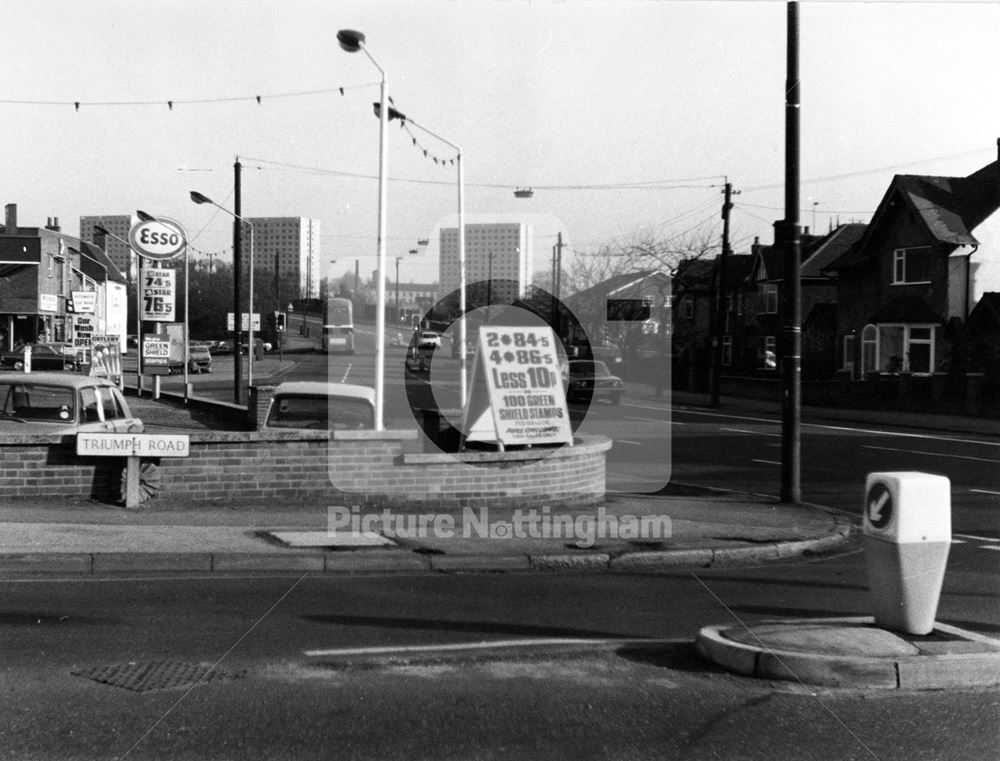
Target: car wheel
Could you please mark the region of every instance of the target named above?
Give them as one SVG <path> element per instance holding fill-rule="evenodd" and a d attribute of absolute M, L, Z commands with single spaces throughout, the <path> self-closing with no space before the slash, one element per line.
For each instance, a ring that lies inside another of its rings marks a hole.
<path fill-rule="evenodd" d="M 24 367 L 24 362 L 22 361 L 15 361 L 13 364 L 13 369 L 18 370 L 22 370 Z"/>
<path fill-rule="evenodd" d="M 65 369 L 71 371 L 75 371 L 76 369 L 76 364 L 73 362 L 67 362 L 64 366 Z"/>

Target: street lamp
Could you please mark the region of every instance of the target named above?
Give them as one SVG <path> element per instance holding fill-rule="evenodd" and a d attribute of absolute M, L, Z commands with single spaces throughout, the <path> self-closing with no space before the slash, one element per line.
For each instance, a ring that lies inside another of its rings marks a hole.
<path fill-rule="evenodd" d="M 379 158 L 378 250 L 377 271 L 376 355 L 375 360 L 375 430 L 383 431 L 385 342 L 385 301 L 386 235 L 388 121 L 389 117 L 387 76 L 385 71 L 368 51 L 365 45 L 365 35 L 359 31 L 345 29 L 337 31 L 337 39 L 341 48 L 348 53 L 363 52 L 379 71 L 381 78 L 379 107 L 377 111 L 380 123 Z"/>
<path fill-rule="evenodd" d="M 399 286 L 400 282 L 399 273 L 399 269 L 400 261 L 404 258 L 401 256 L 395 256 L 395 263 L 396 276 L 395 285 L 395 311 L 397 322 L 399 319 Z"/>
<path fill-rule="evenodd" d="M 93 230 L 97 234 L 112 238 L 127 247 L 136 259 L 136 277 L 135 281 L 136 293 L 136 369 L 136 392 L 138 396 L 142 396 L 142 361 L 141 300 L 140 273 L 142 257 L 134 250 L 129 242 L 114 234 L 101 225 L 94 225 Z"/>
<path fill-rule="evenodd" d="M 250 228 L 250 257 L 248 319 L 248 385 L 253 386 L 254 337 L 253 324 L 254 253 L 254 227 L 250 222 L 197 191 L 190 191 L 190 199 L 197 204 L 209 204 L 214 206 Z M 242 386 L 241 382 L 242 368 L 242 325 L 239 295 L 240 286 L 239 269 L 234 266 L 234 326 L 236 334 L 234 350 L 234 376 L 236 403 L 242 403 Z M 234 264 L 239 254 L 234 250 Z"/>
<path fill-rule="evenodd" d="M 188 400 L 189 378 L 189 310 L 188 306 L 189 300 L 189 257 L 186 232 L 185 231 L 184 266 L 184 278 L 185 282 L 184 299 L 183 363 L 184 385 L 184 400 Z M 158 218 L 141 210 L 136 210 L 136 216 L 143 221 L 157 221 Z"/>

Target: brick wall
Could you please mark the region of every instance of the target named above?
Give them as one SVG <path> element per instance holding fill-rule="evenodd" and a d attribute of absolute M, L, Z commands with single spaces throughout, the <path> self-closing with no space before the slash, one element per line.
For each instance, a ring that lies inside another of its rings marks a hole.
<path fill-rule="evenodd" d="M 551 450 L 499 453 L 466 453 L 460 463 L 454 455 L 416 453 L 417 431 L 349 431 L 330 433 L 316 432 L 191 432 L 189 457 L 156 459 L 162 484 L 157 502 L 195 506 L 232 503 L 300 507 L 305 504 L 344 504 L 393 507 L 447 508 L 524 505 L 526 499 L 539 500 L 551 506 L 596 503 L 605 495 L 605 456 L 612 443 L 604 437 L 584 437 L 574 446 Z M 77 457 L 74 437 L 12 436 L 0 443 L 0 501 L 28 498 L 90 498 L 110 503 L 119 501 L 123 458 Z"/>

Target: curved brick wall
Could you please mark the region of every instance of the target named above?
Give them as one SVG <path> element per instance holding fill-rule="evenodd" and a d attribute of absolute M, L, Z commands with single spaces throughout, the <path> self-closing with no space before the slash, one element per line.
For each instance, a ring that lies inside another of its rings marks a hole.
<path fill-rule="evenodd" d="M 343 504 L 385 507 L 451 508 L 493 506 L 523 506 L 529 502 L 557 506 L 600 502 L 605 496 L 605 456 L 612 443 L 604 437 L 581 437 L 573 447 L 505 453 L 463 453 L 461 463 L 453 455 L 420 453 L 417 431 L 328 432 L 191 432 L 191 457 L 158 460 L 162 477 L 161 502 L 201 505 L 235 503 L 299 506 Z M 0 501 L 12 501 L 18 498 L 90 498 L 111 503 L 119 500 L 119 478 L 125 459 L 76 456 L 74 437 L 12 436 L 0 441 Z"/>

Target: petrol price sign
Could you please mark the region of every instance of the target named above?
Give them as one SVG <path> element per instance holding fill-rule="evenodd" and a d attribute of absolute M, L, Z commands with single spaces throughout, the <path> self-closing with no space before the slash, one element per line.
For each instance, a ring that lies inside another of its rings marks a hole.
<path fill-rule="evenodd" d="M 141 320 L 164 322 L 173 322 L 175 318 L 175 306 L 176 278 L 174 269 L 160 268 L 156 269 L 144 268 L 141 275 L 142 290 L 141 297 Z"/>

